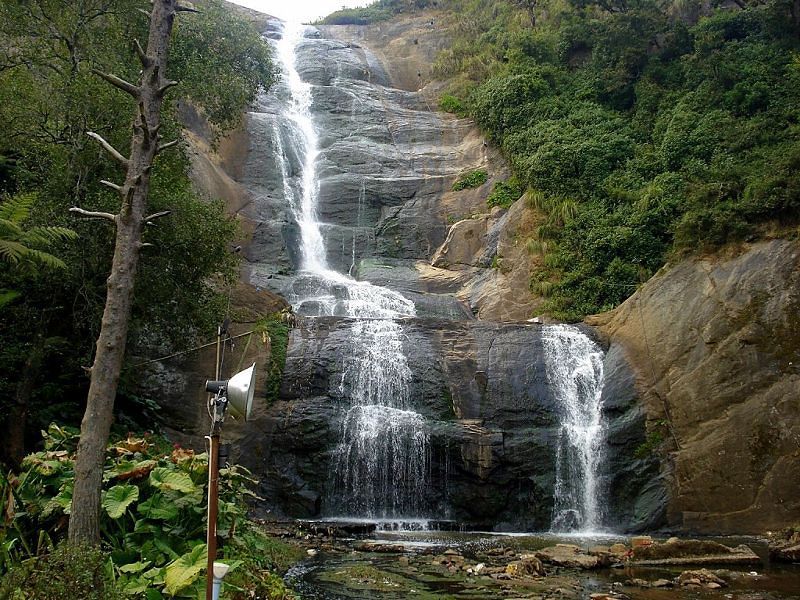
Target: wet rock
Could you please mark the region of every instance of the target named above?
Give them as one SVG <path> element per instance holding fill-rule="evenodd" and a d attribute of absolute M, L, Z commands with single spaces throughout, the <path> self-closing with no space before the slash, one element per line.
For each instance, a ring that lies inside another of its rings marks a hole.
<path fill-rule="evenodd" d="M 620 543 L 616 543 L 609 547 L 609 552 L 617 556 L 621 556 L 625 555 L 628 551 L 628 547 L 624 544 Z"/>
<path fill-rule="evenodd" d="M 557 544 L 557 545 L 545 548 L 536 552 L 535 556 L 545 563 L 567 568 L 588 569 L 592 569 L 601 566 L 601 561 L 599 557 L 586 554 L 580 547 L 568 544 Z"/>
<path fill-rule="evenodd" d="M 505 572 L 512 577 L 535 577 L 544 575 L 544 567 L 540 559 L 533 555 L 522 555 L 519 560 L 510 563 L 506 565 Z"/>
<path fill-rule="evenodd" d="M 405 552 L 406 548 L 399 544 L 389 544 L 373 542 L 367 542 L 369 541 L 356 544 L 352 547 L 356 550 L 362 552 L 385 553 L 400 553 Z"/>
<path fill-rule="evenodd" d="M 653 544 L 653 540 L 651 536 L 635 536 L 630 539 L 631 547 L 635 550 L 636 548 L 645 547 L 649 546 Z"/>
<path fill-rule="evenodd" d="M 770 559 L 774 561 L 796 563 L 800 562 L 800 529 L 794 528 L 789 528 L 769 541 L 769 551 Z"/>
<path fill-rule="evenodd" d="M 634 547 L 630 563 L 634 565 L 672 565 L 695 564 L 758 564 L 762 561 L 748 546 L 744 545 L 732 548 L 719 543 L 707 540 L 676 540 L 661 544 L 655 543 L 645 546 Z"/>
<path fill-rule="evenodd" d="M 681 586 L 688 587 L 705 587 L 709 589 L 718 589 L 723 587 L 727 587 L 727 583 L 713 572 L 706 569 L 685 571 L 676 578 L 675 583 Z"/>

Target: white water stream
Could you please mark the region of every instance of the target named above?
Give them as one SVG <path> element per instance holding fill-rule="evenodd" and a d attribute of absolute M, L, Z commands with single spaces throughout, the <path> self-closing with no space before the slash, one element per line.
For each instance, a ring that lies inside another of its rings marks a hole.
<path fill-rule="evenodd" d="M 551 530 L 555 532 L 597 532 L 602 524 L 602 511 L 600 503 L 600 483 L 599 470 L 602 459 L 602 449 L 605 438 L 605 425 L 602 417 L 603 353 L 599 346 L 575 327 L 564 325 L 544 327 L 542 335 L 548 383 L 558 405 L 561 417 L 556 450 L 556 474 Z"/>
<path fill-rule="evenodd" d="M 283 189 L 300 232 L 301 263 L 296 296 L 291 299 L 296 311 L 307 316 L 335 315 L 355 319 L 347 346 L 340 349 L 339 360 L 342 373 L 338 392 L 351 403 L 342 421 L 340 442 L 335 457 L 335 510 L 338 516 L 401 519 L 420 517 L 424 507 L 424 491 L 427 487 L 429 466 L 429 438 L 425 418 L 409 408 L 409 387 L 412 375 L 403 350 L 403 333 L 398 320 L 416 315 L 414 304 L 397 292 L 354 279 L 330 268 L 326 256 L 324 231 L 317 214 L 319 187 L 317 164 L 319 155 L 318 136 L 314 123 L 313 86 L 302 80 L 297 68 L 297 48 L 304 40 L 305 25 L 287 24 L 282 38 L 274 44 L 287 96 L 280 117 L 288 121 L 288 144 L 276 138 L 284 184 Z M 301 166 L 299 174 L 292 174 L 289 152 L 295 154 Z"/>

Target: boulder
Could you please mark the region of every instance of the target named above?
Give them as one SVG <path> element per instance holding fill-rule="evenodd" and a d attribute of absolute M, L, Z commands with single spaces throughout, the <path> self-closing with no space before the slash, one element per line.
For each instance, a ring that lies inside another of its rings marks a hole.
<path fill-rule="evenodd" d="M 800 529 L 794 528 L 789 528 L 776 537 L 770 540 L 769 545 L 769 551 L 770 559 L 774 561 L 781 562 L 800 563 Z"/>
<path fill-rule="evenodd" d="M 681 586 L 689 587 L 696 586 L 701 586 L 710 589 L 718 589 L 723 587 L 727 587 L 727 583 L 713 572 L 705 569 L 700 570 L 684 571 L 676 578 L 675 583 Z"/>
<path fill-rule="evenodd" d="M 512 577 L 535 577 L 545 575 L 544 567 L 540 559 L 533 555 L 521 555 L 520 559 L 512 562 L 506 565 L 505 572 Z"/>
<path fill-rule="evenodd" d="M 544 563 L 566 568 L 585 569 L 591 569 L 598 568 L 602 563 L 601 559 L 597 556 L 593 556 L 585 553 L 580 547 L 568 544 L 557 544 L 557 545 L 545 548 L 536 552 L 535 556 L 540 559 Z"/>
<path fill-rule="evenodd" d="M 635 565 L 673 565 L 696 564 L 737 564 L 741 565 L 758 564 L 762 561 L 754 551 L 746 545 L 742 545 L 732 548 L 710 540 L 678 540 L 660 544 L 658 543 L 633 548 L 630 564 Z"/>

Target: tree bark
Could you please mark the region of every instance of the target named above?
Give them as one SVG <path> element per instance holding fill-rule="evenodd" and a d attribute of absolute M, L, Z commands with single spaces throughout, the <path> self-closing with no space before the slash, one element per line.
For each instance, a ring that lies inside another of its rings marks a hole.
<path fill-rule="evenodd" d="M 14 397 L 14 402 L 9 409 L 3 429 L 3 435 L 4 445 L 2 451 L 3 457 L 9 467 L 18 469 L 25 455 L 25 435 L 27 423 L 28 409 L 36 384 L 40 374 L 45 347 L 45 338 L 41 330 L 37 334 L 21 373 Z"/>
<path fill-rule="evenodd" d="M 794 25 L 795 33 L 800 38 L 800 0 L 793 0 L 791 7 L 791 13 L 793 25 Z"/>
<path fill-rule="evenodd" d="M 152 7 L 147 51 L 140 57 L 143 68 L 139 84 L 134 89 L 118 84 L 113 76 L 103 77 L 135 98 L 137 103 L 130 157 L 127 161 L 126 179 L 119 191 L 122 201 L 120 213 L 115 216 L 117 231 L 111 273 L 107 281 L 107 297 L 93 366 L 86 410 L 83 417 L 75 467 L 75 482 L 69 527 L 69 543 L 100 543 L 100 499 L 105 452 L 113 416 L 113 407 L 126 345 L 136 274 L 140 256 L 142 230 L 147 211 L 151 167 L 159 149 L 158 134 L 161 107 L 165 91 L 174 83 L 165 79 L 170 36 L 177 7 L 176 0 L 154 0 Z"/>

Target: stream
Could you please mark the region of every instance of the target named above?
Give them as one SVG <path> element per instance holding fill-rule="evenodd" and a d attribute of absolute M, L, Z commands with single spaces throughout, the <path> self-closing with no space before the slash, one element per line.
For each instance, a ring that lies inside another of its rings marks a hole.
<path fill-rule="evenodd" d="M 488 575 L 469 575 L 463 568 L 454 573 L 435 562 L 448 551 L 464 558 L 465 565 L 500 563 L 512 553 L 532 553 L 555 544 L 571 544 L 586 549 L 626 541 L 625 536 L 605 535 L 591 537 L 545 533 L 499 534 L 480 532 L 411 531 L 399 532 L 376 532 L 367 539 L 382 551 L 370 552 L 352 550 L 359 542 L 355 539 L 340 539 L 332 550 L 322 551 L 290 570 L 286 578 L 305 598 L 323 600 L 366 599 L 401 599 L 412 598 L 435 599 L 545 598 L 582 599 L 613 592 L 615 597 L 649 600 L 721 598 L 728 600 L 769 600 L 800 598 L 800 565 L 769 563 L 766 541 L 756 538 L 708 538 L 730 546 L 746 544 L 762 558 L 764 564 L 735 567 L 706 567 L 721 575 L 728 586 L 718 590 L 680 588 L 641 588 L 627 583 L 634 579 L 650 581 L 673 580 L 686 570 L 701 568 L 693 566 L 654 567 L 626 566 L 583 571 L 547 566 L 547 577 L 496 579 Z"/>

